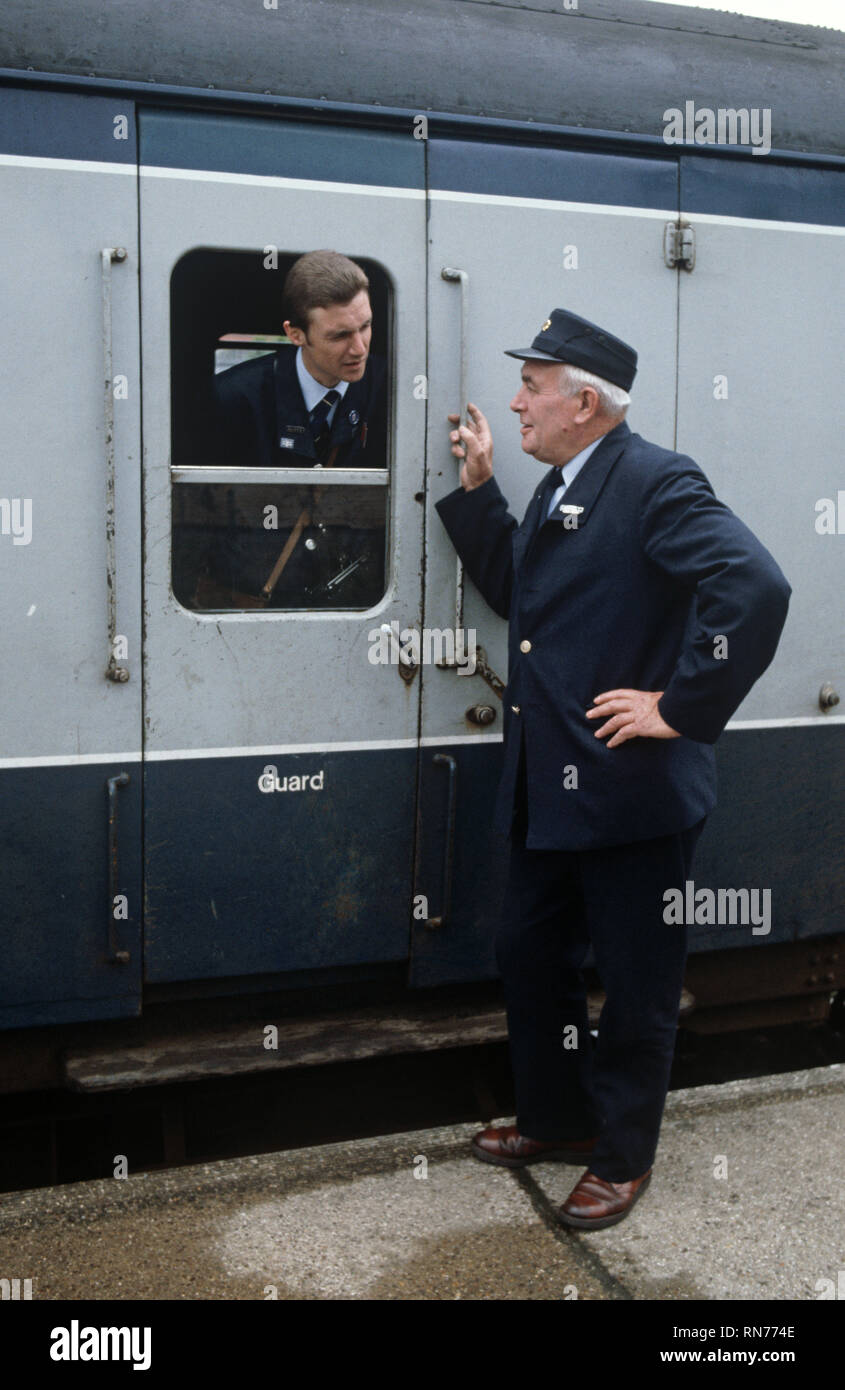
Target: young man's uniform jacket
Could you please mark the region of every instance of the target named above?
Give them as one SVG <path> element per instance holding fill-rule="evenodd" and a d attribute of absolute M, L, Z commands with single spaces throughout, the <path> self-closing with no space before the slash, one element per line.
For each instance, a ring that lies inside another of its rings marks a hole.
<path fill-rule="evenodd" d="M 214 377 L 210 461 L 233 466 L 299 468 L 330 464 L 337 468 L 386 468 L 386 366 L 384 359 L 369 356 L 362 380 L 350 383 L 335 408 L 329 436 L 319 457 L 296 369 L 297 348 L 285 345 L 276 352 L 230 368 Z M 319 502 L 312 487 L 299 487 L 294 513 L 309 505 L 312 523 L 303 530 L 273 593 L 273 604 L 283 607 L 370 606 L 384 591 L 385 527 L 363 519 L 364 489 L 327 490 Z M 248 530 L 234 526 L 207 549 L 206 569 L 224 592 L 243 593 L 254 598 L 268 579 L 290 530 L 268 531 L 258 522 Z M 276 493 L 267 493 L 268 500 L 279 501 Z M 316 524 L 330 517 L 329 527 Z"/>
<path fill-rule="evenodd" d="M 504 767 L 495 813 L 495 828 L 506 836 L 511 831 L 521 742 L 526 757 L 529 849 L 585 850 L 660 837 L 690 828 L 709 813 L 716 801 L 714 741 L 773 657 L 785 621 L 791 589 L 776 562 L 751 532 L 715 495 L 701 469 L 690 459 L 648 443 L 622 422 L 604 437 L 566 491 L 561 505 L 584 509 L 545 516 L 561 473 L 553 467 L 537 489 L 521 525 L 511 516 L 495 478 L 467 492 L 459 488 L 437 504 L 439 514 L 473 581 L 494 611 L 509 619 L 509 679 L 504 701 L 505 736 Z M 683 737 L 673 739 L 633 738 L 612 749 L 594 733 L 606 720 L 585 718 L 596 694 L 620 688 L 665 692 L 657 707 L 665 722 Z"/>
<path fill-rule="evenodd" d="M 292 345 L 221 372 L 214 379 L 215 421 L 215 456 L 219 462 L 237 466 L 303 467 L 319 462 L 309 424 L 309 417 L 299 384 L 296 367 L 297 349 Z M 370 356 L 362 380 L 350 383 L 335 409 L 327 451 L 339 446 L 334 467 L 386 467 L 386 365 L 383 359 Z"/>

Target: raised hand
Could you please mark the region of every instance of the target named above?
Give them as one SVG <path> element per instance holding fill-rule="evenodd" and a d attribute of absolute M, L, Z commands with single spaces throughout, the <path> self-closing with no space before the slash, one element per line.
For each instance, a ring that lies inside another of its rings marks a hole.
<path fill-rule="evenodd" d="M 488 423 L 482 412 L 470 402 L 467 407 L 469 425 L 460 425 L 460 415 L 451 413 L 448 418 L 453 428 L 450 433 L 453 456 L 463 460 L 460 476 L 461 486 L 466 490 L 471 490 L 485 482 L 492 474 L 493 442 Z"/>

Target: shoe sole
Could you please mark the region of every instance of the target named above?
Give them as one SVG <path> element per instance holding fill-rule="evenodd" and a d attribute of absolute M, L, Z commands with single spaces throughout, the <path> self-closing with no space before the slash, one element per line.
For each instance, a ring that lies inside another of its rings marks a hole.
<path fill-rule="evenodd" d="M 566 1150 L 554 1150 L 521 1158 L 510 1158 L 492 1154 L 476 1146 L 473 1141 L 471 1148 L 473 1156 L 483 1162 L 511 1168 L 521 1168 L 534 1163 L 545 1162 L 562 1162 L 577 1166 L 581 1165 L 591 1157 L 590 1151 L 583 1151 L 576 1153 Z"/>
<path fill-rule="evenodd" d="M 651 1173 L 637 1190 L 630 1204 L 622 1211 L 607 1217 L 597 1218 L 581 1218 L 568 1215 L 561 1210 L 558 1215 L 559 1222 L 568 1227 L 580 1230 L 595 1230 L 607 1228 L 620 1222 L 628 1216 L 641 1195 L 647 1188 L 651 1180 Z"/>

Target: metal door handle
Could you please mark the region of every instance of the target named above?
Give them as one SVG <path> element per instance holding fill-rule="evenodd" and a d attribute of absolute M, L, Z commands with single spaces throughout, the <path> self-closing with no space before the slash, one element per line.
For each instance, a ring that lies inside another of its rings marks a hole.
<path fill-rule="evenodd" d="M 115 503 L 114 397 L 113 392 L 111 263 L 126 261 L 127 253 L 123 247 L 108 247 L 101 250 L 102 328 L 104 385 L 104 428 L 106 475 L 107 604 L 109 647 L 109 657 L 105 674 L 106 678 L 116 683 L 126 683 L 129 679 L 129 667 L 117 664 L 115 653 L 116 621 Z"/>
<path fill-rule="evenodd" d="M 447 925 L 451 911 L 451 903 L 454 851 L 454 837 L 456 813 L 457 763 L 453 755 L 437 754 L 433 758 L 434 763 L 447 766 L 449 770 L 447 823 L 442 878 L 442 912 L 440 916 L 427 918 L 426 926 L 432 929 L 440 929 Z"/>
<path fill-rule="evenodd" d="M 118 807 L 117 788 L 129 785 L 130 780 L 129 775 L 123 772 L 107 780 L 108 802 L 108 900 L 107 959 L 110 963 L 127 964 L 130 959 L 129 952 L 118 948 L 116 925 L 114 914 L 115 899 L 118 893 L 118 824 L 117 815 Z"/>
<path fill-rule="evenodd" d="M 460 284 L 461 292 L 460 365 L 460 393 L 459 414 L 461 423 L 466 423 L 466 411 L 468 388 L 469 289 L 467 272 L 453 267 L 442 267 L 441 278 L 446 281 Z M 464 588 L 464 568 L 461 560 L 457 557 L 456 566 L 455 616 L 456 641 L 458 631 L 463 630 Z M 462 465 L 459 459 L 458 464 L 459 473 Z"/>

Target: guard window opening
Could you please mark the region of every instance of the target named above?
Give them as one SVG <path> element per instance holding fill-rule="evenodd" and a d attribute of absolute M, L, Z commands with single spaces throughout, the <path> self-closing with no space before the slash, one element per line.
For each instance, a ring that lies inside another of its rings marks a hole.
<path fill-rule="evenodd" d="M 354 257 L 368 277 L 374 330 L 364 377 L 349 383 L 322 429 L 310 416 L 299 385 L 296 348 L 283 333 L 282 287 L 288 269 L 302 251 L 278 254 L 277 269 L 267 269 L 264 253 L 200 249 L 184 255 L 171 276 L 172 582 L 174 595 L 185 608 L 200 612 L 363 610 L 376 605 L 384 594 L 388 577 L 389 412 L 391 293 L 387 274 L 375 262 Z"/>

